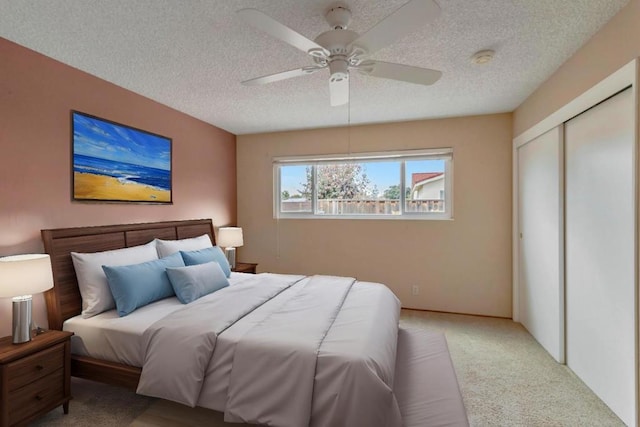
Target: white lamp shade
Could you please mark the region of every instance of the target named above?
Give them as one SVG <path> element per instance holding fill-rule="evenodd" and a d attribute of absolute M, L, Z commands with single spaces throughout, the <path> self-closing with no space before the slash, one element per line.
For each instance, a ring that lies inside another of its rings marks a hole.
<path fill-rule="evenodd" d="M 218 231 L 218 237 L 217 244 L 222 247 L 238 247 L 243 246 L 243 235 L 242 228 L 238 227 L 221 227 Z"/>
<path fill-rule="evenodd" d="M 43 292 L 53 287 L 53 279 L 51 265 L 50 256 L 46 254 L 29 254 L 9 256 L 0 258 L 0 297 L 13 297 L 25 295 L 30 295 Z"/>

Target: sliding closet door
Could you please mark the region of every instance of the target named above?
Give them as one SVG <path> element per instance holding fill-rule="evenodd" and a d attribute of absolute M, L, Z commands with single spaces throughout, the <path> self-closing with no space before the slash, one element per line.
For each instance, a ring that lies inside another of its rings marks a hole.
<path fill-rule="evenodd" d="M 566 351 L 567 365 L 628 425 L 635 425 L 636 398 L 635 323 L 635 246 L 634 141 L 633 98 L 631 90 L 627 90 L 565 123 L 566 194 Z"/>
<path fill-rule="evenodd" d="M 544 348 L 560 363 L 564 363 L 564 316 L 563 255 L 562 168 L 562 127 L 560 126 L 519 147 L 517 151 L 518 161 L 518 203 L 519 253 L 518 304 L 519 320 Z"/>

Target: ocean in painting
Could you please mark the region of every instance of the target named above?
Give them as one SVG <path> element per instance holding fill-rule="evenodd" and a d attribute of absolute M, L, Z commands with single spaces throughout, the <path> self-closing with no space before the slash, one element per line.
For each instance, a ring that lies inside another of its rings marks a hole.
<path fill-rule="evenodd" d="M 171 174 L 169 170 L 160 169 L 104 159 L 78 154 L 74 154 L 74 172 L 101 175 L 115 178 L 122 182 L 132 182 L 147 185 L 164 190 L 171 190 Z"/>

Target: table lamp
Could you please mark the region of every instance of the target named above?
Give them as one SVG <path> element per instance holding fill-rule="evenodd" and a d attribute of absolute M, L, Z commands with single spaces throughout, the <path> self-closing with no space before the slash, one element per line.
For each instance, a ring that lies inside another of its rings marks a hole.
<path fill-rule="evenodd" d="M 53 280 L 50 257 L 46 254 L 28 254 L 0 257 L 0 297 L 13 297 L 12 308 L 13 313 L 12 320 L 12 335 L 14 344 L 24 343 L 31 340 L 32 322 L 32 294 L 43 292 L 53 287 Z"/>
<path fill-rule="evenodd" d="M 232 269 L 236 267 L 236 247 L 243 246 L 243 235 L 242 228 L 238 227 L 221 227 L 218 231 L 218 239 L 217 244 L 220 246 L 225 248 L 225 254 Z"/>

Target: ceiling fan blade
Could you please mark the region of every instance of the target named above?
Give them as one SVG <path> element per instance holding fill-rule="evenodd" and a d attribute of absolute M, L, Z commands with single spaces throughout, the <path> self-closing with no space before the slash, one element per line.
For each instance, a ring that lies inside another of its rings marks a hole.
<path fill-rule="evenodd" d="M 256 9 L 249 8 L 240 10 L 236 13 L 248 23 L 256 28 L 265 32 L 276 38 L 281 40 L 313 56 L 327 58 L 330 54 L 326 49 L 313 41 L 305 37 L 294 30 L 286 26 L 260 11 Z"/>
<path fill-rule="evenodd" d="M 266 84 L 278 81 L 301 76 L 315 73 L 317 71 L 326 67 L 305 67 L 301 68 L 277 73 L 260 77 L 255 78 L 241 82 L 246 85 L 257 85 Z"/>
<path fill-rule="evenodd" d="M 364 74 L 376 77 L 396 80 L 425 85 L 430 85 L 439 80 L 442 74 L 441 71 L 406 65 L 379 61 L 367 61 L 362 64 L 358 70 Z"/>
<path fill-rule="evenodd" d="M 386 47 L 398 39 L 419 28 L 428 22 L 437 18 L 441 12 L 440 7 L 432 0 L 411 0 L 376 25 L 351 43 L 347 48 L 359 47 L 365 50 L 367 54 L 371 54 L 382 48 Z"/>
<path fill-rule="evenodd" d="M 330 100 L 331 106 L 338 106 L 346 104 L 349 102 L 349 78 L 343 78 L 341 79 L 330 79 Z"/>

